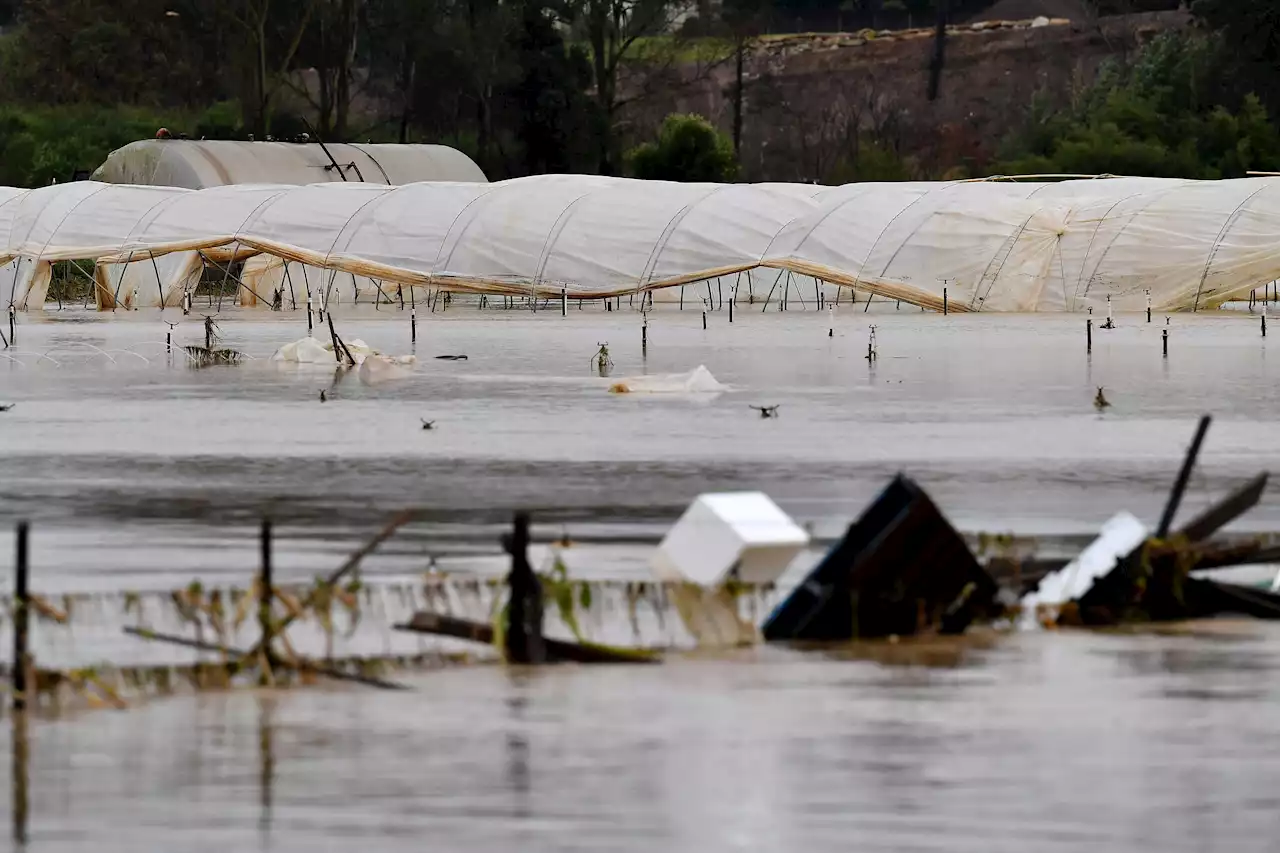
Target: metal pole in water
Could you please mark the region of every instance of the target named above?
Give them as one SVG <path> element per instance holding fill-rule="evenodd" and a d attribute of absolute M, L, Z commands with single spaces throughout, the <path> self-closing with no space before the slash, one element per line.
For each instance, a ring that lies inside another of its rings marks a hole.
<path fill-rule="evenodd" d="M 1152 303 L 1151 301 L 1150 290 L 1146 290 L 1146 305 L 1147 323 L 1151 323 Z"/>
<path fill-rule="evenodd" d="M 704 332 L 707 328 L 706 310 L 702 311 L 702 323 Z"/>
<path fill-rule="evenodd" d="M 1086 325 L 1086 350 L 1087 354 L 1091 354 L 1092 344 L 1092 322 L 1091 318 L 1087 318 Z"/>
<path fill-rule="evenodd" d="M 16 316 L 15 307 L 13 303 L 11 302 L 8 309 L 9 321 L 10 341 L 12 345 L 16 345 L 16 328 L 15 324 Z"/>
<path fill-rule="evenodd" d="M 27 676 L 29 664 L 28 656 L 29 612 L 28 574 L 28 544 L 29 524 L 24 521 L 18 524 L 16 534 L 15 587 L 13 602 L 13 618 L 14 624 L 12 669 L 12 707 L 15 712 L 23 711 L 26 706 Z"/>
<path fill-rule="evenodd" d="M 561 294 L 562 310 L 562 317 L 567 317 L 567 289 L 562 288 Z"/>
<path fill-rule="evenodd" d="M 948 315 L 948 296 L 947 289 L 945 286 L 943 289 L 943 298 L 944 316 Z"/>
<path fill-rule="evenodd" d="M 411 308 L 411 344 L 416 344 L 416 308 Z"/>
<path fill-rule="evenodd" d="M 728 313 L 729 323 L 734 323 L 734 304 L 736 301 L 736 285 L 735 285 L 729 305 Z"/>
<path fill-rule="evenodd" d="M 834 331 L 834 308 L 828 304 L 827 307 L 827 313 L 829 325 L 829 337 L 833 337 Z"/>
<path fill-rule="evenodd" d="M 1267 311 L 1265 299 L 1261 305 L 1261 335 L 1264 339 L 1266 336 L 1266 327 Z"/>
<path fill-rule="evenodd" d="M 1162 341 L 1163 357 L 1167 359 L 1168 351 L 1168 329 L 1166 328 L 1162 330 Z"/>
<path fill-rule="evenodd" d="M 170 329 L 166 334 L 166 352 L 171 354 L 172 350 L 171 344 L 172 330 Z"/>
<path fill-rule="evenodd" d="M 642 355 L 647 354 L 647 318 L 645 318 L 642 323 Z"/>
<path fill-rule="evenodd" d="M 312 334 L 314 321 L 313 316 L 313 304 L 311 295 L 308 290 L 307 299 L 307 316 L 308 332 L 309 336 Z"/>

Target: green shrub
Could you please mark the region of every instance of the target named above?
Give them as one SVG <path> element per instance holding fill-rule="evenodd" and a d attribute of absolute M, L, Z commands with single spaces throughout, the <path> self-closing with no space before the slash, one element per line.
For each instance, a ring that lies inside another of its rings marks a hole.
<path fill-rule="evenodd" d="M 701 115 L 671 114 L 664 119 L 657 141 L 644 143 L 632 149 L 627 158 L 631 174 L 640 179 L 692 182 L 726 182 L 734 179 L 738 168 L 731 141 L 720 133 Z"/>

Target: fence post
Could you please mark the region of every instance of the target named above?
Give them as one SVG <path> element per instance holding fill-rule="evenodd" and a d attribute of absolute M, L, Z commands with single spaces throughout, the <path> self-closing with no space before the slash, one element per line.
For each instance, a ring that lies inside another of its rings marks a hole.
<path fill-rule="evenodd" d="M 273 642 L 274 631 L 271 622 L 273 598 L 273 575 L 271 541 L 272 535 L 272 521 L 264 517 L 261 527 L 261 566 L 258 616 L 261 634 L 260 645 L 264 659 L 264 671 L 260 679 L 265 683 L 274 677 L 271 673 L 274 667 Z"/>
<path fill-rule="evenodd" d="M 29 615 L 29 547 L 29 524 L 24 521 L 18 524 L 16 533 L 14 616 L 12 691 L 12 705 L 15 712 L 24 711 L 27 705 L 27 695 Z"/>
<path fill-rule="evenodd" d="M 541 583 L 528 561 L 527 550 L 530 541 L 528 512 L 520 512 L 515 515 L 512 534 L 504 538 L 504 544 L 511 557 L 511 569 L 507 579 L 510 592 L 508 608 L 508 624 L 506 634 L 506 654 L 509 661 L 524 664 L 536 664 L 546 662 L 542 631 L 543 612 Z"/>

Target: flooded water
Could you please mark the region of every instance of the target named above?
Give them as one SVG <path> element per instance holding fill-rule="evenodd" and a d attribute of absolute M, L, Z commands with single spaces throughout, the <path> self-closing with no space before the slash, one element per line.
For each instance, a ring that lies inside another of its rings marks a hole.
<path fill-rule="evenodd" d="M 715 489 L 762 489 L 820 536 L 836 536 L 896 471 L 913 474 L 961 529 L 1041 535 L 1087 533 L 1120 508 L 1154 520 L 1201 412 L 1217 416 L 1185 505 L 1195 510 L 1280 457 L 1271 432 L 1280 397 L 1280 362 L 1249 316 L 1175 316 L 1168 359 L 1161 358 L 1160 325 L 1124 315 L 1115 331 L 1094 330 L 1094 353 L 1087 357 L 1080 316 L 933 315 L 888 304 L 837 312 L 832 338 L 825 312 L 738 310 L 733 325 L 717 310 L 703 331 L 700 312 L 663 305 L 649 315 L 648 350 L 642 352 L 639 312 L 604 312 L 599 305 L 560 314 L 461 308 L 418 317 L 417 371 L 406 380 L 371 387 L 322 367 L 284 368 L 267 360 L 277 347 L 304 334 L 306 316 L 231 311 L 219 316 L 225 343 L 252 358 L 240 366 L 193 370 L 163 354 L 166 327 L 152 312 L 100 316 L 69 311 L 22 319 L 17 347 L 0 360 L 0 399 L 18 405 L 0 417 L 0 537 L 21 517 L 33 520 L 33 558 L 43 581 L 59 589 L 241 573 L 257 565 L 253 530 L 263 512 L 279 520 L 283 571 L 313 573 L 402 507 L 424 508 L 432 524 L 413 531 L 371 569 L 419 569 L 429 553 L 443 558 L 492 541 L 515 507 L 530 507 L 551 533 L 654 537 L 699 492 Z M 702 364 L 730 391 L 717 395 L 616 395 L 589 365 L 600 342 L 609 342 L 613 377 L 687 372 Z M 342 334 L 395 354 L 410 352 L 408 312 L 365 310 L 338 320 Z M 1251 529 L 1280 530 L 1280 500 L 1271 496 L 1241 524 Z M 187 318 L 173 333 L 178 344 L 202 341 L 199 319 Z M 1105 386 L 1113 407 L 1100 417 L 1091 405 L 1097 386 Z M 870 325 L 877 325 L 878 359 L 865 359 Z M 778 419 L 761 419 L 749 405 L 780 405 Z M 435 360 L 441 354 L 467 354 L 466 361 Z"/>
<path fill-rule="evenodd" d="M 675 660 L 658 667 L 565 667 L 527 673 L 477 666 L 423 676 L 413 692 L 326 690 L 205 695 L 30 726 L 25 828 L 27 851 L 251 850 L 506 851 L 975 851 L 1268 851 L 1280 822 L 1280 736 L 1273 719 L 1280 692 L 1280 631 L 1249 625 L 1250 632 L 1217 638 L 1178 636 L 1018 635 L 970 655 L 956 668 L 897 667 L 771 648 L 727 660 Z"/>
<path fill-rule="evenodd" d="M 329 570 L 400 507 L 420 508 L 425 517 L 368 562 L 370 573 L 413 575 L 431 563 L 456 571 L 492 569 L 497 535 L 517 507 L 532 509 L 543 533 L 612 540 L 574 572 L 644 578 L 647 545 L 700 491 L 761 488 L 820 537 L 837 535 L 897 470 L 912 474 L 960 528 L 1037 536 L 1086 535 L 1120 508 L 1154 521 L 1201 413 L 1216 415 L 1184 506 L 1190 514 L 1280 459 L 1272 433 L 1280 399 L 1280 361 L 1248 315 L 1174 316 L 1167 359 L 1161 356 L 1161 318 L 1118 317 L 1115 331 L 1095 330 L 1087 357 L 1083 317 L 939 316 L 886 304 L 837 312 L 832 336 L 825 312 L 739 310 L 734 318 L 662 305 L 649 315 L 647 351 L 635 311 L 479 311 L 470 306 L 418 317 L 417 371 L 401 381 L 372 386 L 324 367 L 280 367 L 268 356 L 305 332 L 305 315 L 223 312 L 223 342 L 250 357 L 242 365 L 194 370 L 164 353 L 165 324 L 144 312 L 105 317 L 72 311 L 20 318 L 18 345 L 0 357 L 0 401 L 18 404 L 0 417 L 0 553 L 11 553 L 13 523 L 32 520 L 32 587 L 43 593 L 185 586 L 191 579 L 246 585 L 258 566 L 257 521 L 266 512 L 278 521 L 278 573 L 300 579 Z M 1279 629 L 1255 624 L 1210 635 L 1021 634 L 919 667 L 855 656 L 765 647 L 726 658 L 677 657 L 656 668 L 568 667 L 525 673 L 487 664 L 413 676 L 409 693 L 324 688 L 188 696 L 13 726 L 7 739 L 13 845 L 29 851 L 252 850 L 630 850 L 1140 851 L 1272 850 L 1280 822 Z M 728 390 L 716 395 L 615 395 L 608 385 L 623 376 L 686 373 L 703 364 Z M 367 311 L 339 318 L 339 332 L 392 354 L 411 352 L 408 313 Z M 1280 532 L 1280 503 L 1273 491 L 1236 529 Z M 589 359 L 607 341 L 615 366 L 609 379 L 594 374 Z M 174 330 L 176 345 L 203 339 L 194 316 Z M 1099 385 L 1114 405 L 1102 416 L 1091 405 Z M 780 405 L 778 419 L 762 419 L 750 405 Z M 877 359 L 866 359 L 870 324 L 876 325 Z"/>

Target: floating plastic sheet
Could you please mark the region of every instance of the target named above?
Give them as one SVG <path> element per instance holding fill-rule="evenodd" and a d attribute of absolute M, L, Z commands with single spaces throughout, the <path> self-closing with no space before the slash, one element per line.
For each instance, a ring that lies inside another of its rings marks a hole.
<path fill-rule="evenodd" d="M 689 373 L 645 375 L 619 379 L 613 382 L 609 389 L 611 393 L 626 394 L 714 394 L 726 391 L 728 387 L 718 382 L 705 366 L 701 365 Z"/>

